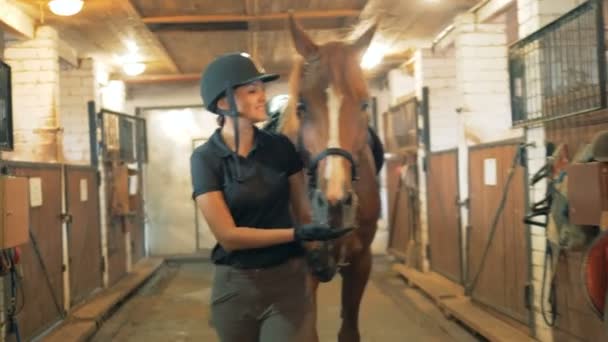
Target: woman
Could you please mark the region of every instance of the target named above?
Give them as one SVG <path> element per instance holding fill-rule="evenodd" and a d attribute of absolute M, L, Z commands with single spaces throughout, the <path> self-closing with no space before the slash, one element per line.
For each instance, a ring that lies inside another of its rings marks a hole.
<path fill-rule="evenodd" d="M 218 58 L 207 67 L 201 79 L 201 94 L 207 110 L 220 115 L 220 126 L 206 143 L 195 150 L 191 157 L 191 173 L 193 185 L 193 196 L 218 242 L 212 253 L 212 261 L 216 264 L 211 299 L 211 319 L 222 342 L 315 341 L 315 321 L 304 253 L 301 243 L 305 241 L 320 241 L 338 238 L 349 231 L 312 224 L 305 224 L 310 216 L 306 202 L 302 163 L 293 145 L 286 137 L 261 131 L 254 124 L 267 119 L 264 83 L 278 79 L 278 75 L 260 73 L 247 54 L 230 54 Z M 294 224 L 290 213 L 290 208 L 301 224 Z"/>

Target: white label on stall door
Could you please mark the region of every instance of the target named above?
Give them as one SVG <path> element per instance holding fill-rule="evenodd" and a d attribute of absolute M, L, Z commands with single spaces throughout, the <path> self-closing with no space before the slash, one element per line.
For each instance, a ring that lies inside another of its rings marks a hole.
<path fill-rule="evenodd" d="M 88 199 L 88 184 L 87 179 L 81 179 L 80 182 L 80 198 L 81 202 L 86 202 Z"/>
<path fill-rule="evenodd" d="M 138 192 L 138 179 L 137 175 L 131 175 L 133 176 L 129 176 L 129 195 L 131 195 L 132 196 L 137 194 Z"/>
<path fill-rule="evenodd" d="M 29 178 L 30 201 L 30 206 L 33 207 L 38 207 L 42 206 L 43 202 L 42 189 L 41 178 Z"/>
<path fill-rule="evenodd" d="M 490 186 L 496 186 L 497 184 L 497 176 L 496 159 L 485 159 L 484 162 L 484 184 Z"/>

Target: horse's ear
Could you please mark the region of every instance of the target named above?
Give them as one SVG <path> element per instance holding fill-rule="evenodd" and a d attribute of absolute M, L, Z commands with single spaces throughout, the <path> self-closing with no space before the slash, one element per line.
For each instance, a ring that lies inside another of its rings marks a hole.
<path fill-rule="evenodd" d="M 378 25 L 379 24 L 375 23 L 366 30 L 352 45 L 359 54 L 363 55 L 369 46 L 373 38 Z"/>
<path fill-rule="evenodd" d="M 292 38 L 296 49 L 301 56 L 305 58 L 309 58 L 315 55 L 318 51 L 318 47 L 312 40 L 308 35 L 298 24 L 295 20 L 294 16 L 293 11 L 290 11 L 288 16 L 289 26 Z"/>

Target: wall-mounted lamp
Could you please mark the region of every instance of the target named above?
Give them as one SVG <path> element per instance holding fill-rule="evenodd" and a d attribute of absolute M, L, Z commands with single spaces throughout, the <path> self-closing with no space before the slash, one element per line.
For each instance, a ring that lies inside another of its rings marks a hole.
<path fill-rule="evenodd" d="M 81 11 L 84 5 L 83 0 L 51 0 L 48 4 L 50 9 L 54 14 L 62 16 L 70 16 L 75 14 Z"/>

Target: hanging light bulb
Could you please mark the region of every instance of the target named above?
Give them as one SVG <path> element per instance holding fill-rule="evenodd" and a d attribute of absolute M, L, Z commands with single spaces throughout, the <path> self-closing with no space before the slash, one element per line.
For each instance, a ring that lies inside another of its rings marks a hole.
<path fill-rule="evenodd" d="M 70 16 L 75 14 L 81 11 L 83 7 L 83 0 L 51 0 L 48 5 L 50 9 L 54 14 L 62 16 Z"/>
<path fill-rule="evenodd" d="M 123 70 L 127 75 L 132 76 L 136 76 L 144 72 L 146 68 L 146 65 L 142 63 L 137 62 L 133 62 L 131 63 L 127 63 L 123 64 Z"/>

